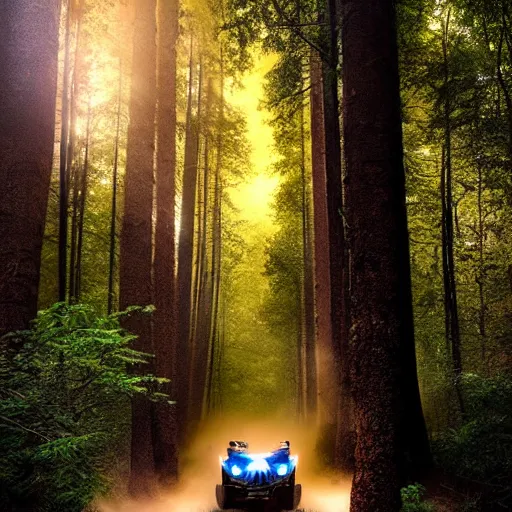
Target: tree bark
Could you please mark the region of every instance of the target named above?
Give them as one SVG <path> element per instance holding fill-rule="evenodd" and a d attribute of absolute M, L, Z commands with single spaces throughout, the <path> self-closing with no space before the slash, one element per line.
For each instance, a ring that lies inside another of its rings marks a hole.
<path fill-rule="evenodd" d="M 338 80 L 338 56 L 339 48 L 338 13 L 336 7 L 336 0 L 327 0 L 326 7 L 328 24 L 328 37 L 325 45 L 327 58 L 323 60 L 322 70 L 326 176 L 329 237 L 330 299 L 331 309 L 331 330 L 339 388 L 337 410 L 337 423 L 335 457 L 335 466 L 341 470 L 350 472 L 353 468 L 354 435 L 353 428 L 353 406 L 350 394 L 350 383 L 348 363 L 349 316 L 347 256 L 343 215 L 344 207 L 342 185 L 341 139 L 339 115 Z"/>
<path fill-rule="evenodd" d="M 222 195 L 223 191 L 222 182 L 223 146 L 224 112 L 224 77 L 223 56 L 222 45 L 220 51 L 220 81 L 219 116 L 217 124 L 216 149 L 216 164 L 214 190 L 214 199 L 212 225 L 213 223 L 211 275 L 212 273 L 212 320 L 210 338 L 210 361 L 208 373 L 207 398 L 207 410 L 209 413 L 213 412 L 213 398 L 212 400 L 215 365 L 215 361 L 218 352 L 219 332 L 219 314 L 221 281 L 222 217 Z"/>
<path fill-rule="evenodd" d="M 81 296 L 82 268 L 83 240 L 85 215 L 88 187 L 89 161 L 90 132 L 91 114 L 90 99 L 89 102 L 87 115 L 86 136 L 85 142 L 84 161 L 79 181 L 80 187 L 78 199 L 77 226 L 77 236 L 74 275 L 74 292 L 73 299 L 79 301 Z"/>
<path fill-rule="evenodd" d="M 329 314 L 330 308 L 330 298 L 329 251 L 325 165 L 325 153 L 324 122 L 322 96 L 322 82 L 321 61 L 316 52 L 312 49 L 310 59 L 311 81 L 311 96 L 310 100 L 311 124 L 313 208 L 314 242 L 314 274 L 315 286 L 316 342 L 317 388 L 318 420 L 321 436 L 318 443 L 331 447 L 335 445 L 336 411 L 338 380 L 336 374 L 334 360 L 334 348 L 332 343 L 331 326 Z M 325 435 L 325 443 L 321 439 Z"/>
<path fill-rule="evenodd" d="M 506 37 L 508 28 L 507 26 L 505 14 L 505 5 L 503 2 L 502 21 L 502 28 L 501 26 L 497 52 L 497 78 L 504 95 L 507 117 L 509 133 L 509 163 L 512 167 L 512 98 L 509 87 L 506 83 L 502 68 L 502 55 L 504 38 Z M 512 54 L 509 47 L 509 51 L 512 58 Z"/>
<path fill-rule="evenodd" d="M 0 260 L 0 337 L 7 332 L 29 328 L 29 321 L 36 316 L 39 283 L 41 252 L 52 165 L 55 122 L 59 15 L 60 2 L 56 0 L 44 2 L 0 0 L 0 92 Z"/>
<path fill-rule="evenodd" d="M 76 296 L 75 276 L 76 260 L 76 254 L 79 211 L 79 188 L 81 168 L 81 156 L 79 150 L 78 155 L 78 161 L 74 162 L 70 178 L 73 192 L 72 197 L 71 232 L 69 276 L 69 302 L 74 303 Z"/>
<path fill-rule="evenodd" d="M 460 376 L 462 372 L 461 342 L 460 337 L 456 284 L 454 262 L 454 231 L 452 185 L 452 154 L 451 147 L 452 133 L 451 114 L 452 110 L 451 101 L 449 57 L 449 39 L 450 9 L 449 8 L 443 27 L 443 38 L 442 42 L 443 56 L 443 78 L 444 94 L 443 109 L 444 131 L 444 156 L 443 167 L 445 171 L 444 176 L 445 180 L 443 193 L 444 197 L 444 222 L 442 227 L 444 231 L 444 239 L 446 246 L 444 253 L 445 258 L 443 267 L 445 288 L 445 298 L 448 302 L 449 322 L 449 335 L 454 383 L 456 393 L 461 413 L 464 413 L 465 408 L 461 389 Z"/>
<path fill-rule="evenodd" d="M 186 120 L 185 157 L 183 176 L 178 262 L 178 290 L 179 346 L 180 362 L 177 375 L 177 386 L 179 397 L 177 414 L 180 427 L 180 439 L 184 438 L 185 432 L 187 406 L 186 404 L 189 391 L 188 367 L 190 363 L 190 350 L 189 343 L 190 339 L 192 303 L 191 299 L 194 226 L 196 199 L 198 156 L 198 118 L 194 123 L 193 114 L 193 105 L 194 101 L 193 88 L 194 77 L 193 42 L 191 38 L 190 45 L 189 74 L 188 94 Z"/>
<path fill-rule="evenodd" d="M 344 0 L 342 44 L 343 55 L 344 141 L 346 164 L 346 191 L 347 221 L 349 228 L 351 292 L 351 381 L 355 403 L 355 421 L 357 432 L 356 465 L 351 494 L 351 512 L 396 512 L 401 508 L 400 489 L 405 481 L 405 454 L 410 436 L 406 431 L 412 424 L 406 420 L 410 407 L 421 408 L 403 388 L 412 385 L 411 376 L 415 372 L 413 320 L 403 158 L 398 71 L 398 59 L 394 5 L 386 0 L 370 0 L 363 2 Z"/>
<path fill-rule="evenodd" d="M 314 295 L 313 250 L 312 214 L 311 209 L 310 189 L 306 183 L 305 216 L 305 228 L 306 232 L 304 261 L 305 269 L 304 275 L 305 285 L 305 307 L 306 361 L 307 383 L 307 411 L 308 417 L 312 418 L 316 421 L 318 405 L 317 376 L 316 346 L 315 335 L 315 318 Z"/>
<path fill-rule="evenodd" d="M 484 247 L 485 231 L 483 205 L 483 192 L 484 186 L 482 164 L 478 162 L 477 204 L 478 210 L 478 269 L 475 278 L 479 291 L 479 308 L 478 321 L 481 350 L 481 361 L 484 375 L 488 375 L 486 337 L 487 339 L 486 328 L 486 311 L 487 309 L 485 297 L 485 280 L 486 276 L 485 267 Z"/>
<path fill-rule="evenodd" d="M 196 239 L 195 267 L 193 263 L 193 273 L 191 299 L 191 309 L 189 343 L 189 351 L 193 351 L 193 345 L 196 335 L 200 285 L 201 279 L 202 245 L 202 230 L 203 226 L 202 203 L 203 202 L 202 193 L 203 188 L 200 174 L 197 174 L 196 185 L 196 201 L 195 208 L 197 232 Z M 198 172 L 199 170 L 199 162 L 201 158 L 200 139 L 202 120 L 201 112 L 202 110 L 202 92 L 203 72 L 202 57 L 199 58 L 199 70 L 197 106 L 197 143 L 195 146 L 195 164 Z M 205 152 L 204 160 L 206 167 L 207 157 Z"/>
<path fill-rule="evenodd" d="M 211 323 L 212 293 L 212 277 L 208 267 L 207 233 L 209 210 L 210 180 L 210 140 L 209 127 L 205 126 L 203 193 L 202 219 L 198 219 L 201 224 L 201 237 L 198 241 L 198 250 L 200 254 L 199 263 L 199 279 L 196 285 L 198 289 L 198 298 L 195 334 L 191 342 L 192 351 L 190 359 L 190 391 L 188 408 L 189 429 L 193 434 L 203 415 L 209 350 L 209 336 Z M 210 120 L 213 100 L 213 81 L 211 76 L 208 80 L 205 116 L 206 120 Z"/>
<path fill-rule="evenodd" d="M 296 362 L 297 368 L 296 375 L 297 383 L 296 387 L 297 405 L 296 413 L 299 422 L 303 422 L 306 414 L 305 407 L 305 386 L 306 374 L 305 370 L 304 337 L 303 306 L 303 298 L 302 294 L 297 294 L 296 303 L 296 333 L 297 337 L 296 344 Z M 299 274 L 297 285 L 298 289 L 301 286 L 300 275 Z"/>
<path fill-rule="evenodd" d="M 304 120 L 304 106 L 302 105 L 299 115 L 301 148 L 301 192 L 302 226 L 303 276 L 302 288 L 303 302 L 302 306 L 304 322 L 304 338 L 305 402 L 305 418 L 308 419 L 316 416 L 317 403 L 315 341 L 314 310 L 314 288 L 312 264 L 310 213 L 310 197 L 309 181 L 306 175 L 306 158 Z"/>
<path fill-rule="evenodd" d="M 121 107 L 122 99 L 122 62 L 119 58 L 118 98 L 116 122 L 116 133 L 114 149 L 114 155 L 112 181 L 111 223 L 110 223 L 109 268 L 108 291 L 108 301 L 107 308 L 108 314 L 112 313 L 114 306 L 114 301 L 115 297 L 114 290 L 115 261 L 117 228 L 117 204 L 118 182 L 118 166 L 119 156 L 120 134 Z"/>
<path fill-rule="evenodd" d="M 59 234 L 58 257 L 58 299 L 60 303 L 66 300 L 67 260 L 68 218 L 68 174 L 67 169 L 68 159 L 67 154 L 68 148 L 68 137 L 70 124 L 69 113 L 69 71 L 70 49 L 71 1 L 67 0 L 66 5 L 66 26 L 65 31 L 63 80 L 62 97 L 61 120 L 60 158 L 59 167 Z"/>
<path fill-rule="evenodd" d="M 170 380 L 163 390 L 174 399 L 180 399 L 176 394 L 176 371 L 179 363 L 177 347 L 178 341 L 175 263 L 175 183 L 176 157 L 176 45 L 178 33 L 178 0 L 158 0 L 158 99 L 157 122 L 156 218 L 154 262 L 154 293 L 156 310 L 154 316 L 153 338 L 154 342 L 156 374 Z M 154 418 L 153 425 L 153 435 L 155 466 L 161 483 L 168 485 L 176 481 L 178 474 L 177 423 L 176 407 L 165 402 L 153 405 Z"/>
<path fill-rule="evenodd" d="M 79 53 L 81 34 L 82 20 L 83 4 L 78 8 L 75 32 L 75 43 L 74 62 L 72 76 L 72 81 L 70 89 L 70 99 L 69 103 L 70 107 L 70 118 L 68 143 L 66 153 L 67 160 L 66 167 L 66 174 L 68 201 L 71 190 L 71 182 L 73 171 L 73 165 L 75 154 L 76 128 L 75 130 L 77 111 L 78 69 L 79 61 Z"/>
<path fill-rule="evenodd" d="M 130 118 L 128 130 L 124 206 L 120 246 L 120 308 L 124 309 L 131 305 L 147 306 L 153 303 L 152 286 L 152 237 L 153 173 L 153 162 L 155 130 L 156 78 L 156 49 L 155 45 L 156 23 L 156 0 L 135 0 L 136 14 L 135 18 L 133 52 L 133 69 L 129 110 Z M 134 495 L 146 494 L 150 492 L 155 469 L 152 443 L 151 420 L 151 404 L 146 400 L 139 398 L 132 401 L 132 437 L 130 491 Z M 149 316 L 136 314 L 125 320 L 122 326 L 139 337 L 133 344 L 135 349 L 153 354 L 151 324 Z M 141 369 L 146 372 L 151 371 L 147 366 Z"/>
<path fill-rule="evenodd" d="M 81 59 L 80 47 L 82 22 L 83 0 L 81 0 L 76 23 L 76 35 L 73 74 L 70 103 L 71 108 L 70 119 L 70 130 L 67 152 L 67 163 L 66 167 L 68 188 L 68 197 L 72 190 L 71 237 L 69 255 L 69 282 L 68 297 L 71 303 L 76 296 L 75 285 L 76 249 L 77 245 L 77 225 L 79 202 L 79 176 L 81 165 L 80 161 L 81 157 L 80 151 L 76 151 L 76 131 L 77 101 L 79 78 L 79 67 Z"/>

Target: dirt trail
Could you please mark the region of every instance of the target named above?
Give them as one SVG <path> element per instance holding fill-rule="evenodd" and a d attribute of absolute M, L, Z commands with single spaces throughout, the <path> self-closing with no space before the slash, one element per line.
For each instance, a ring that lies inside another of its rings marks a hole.
<path fill-rule="evenodd" d="M 292 454 L 298 454 L 297 483 L 301 483 L 303 490 L 300 510 L 315 512 L 349 512 L 350 481 L 339 477 L 315 474 L 313 448 L 314 431 L 310 428 L 299 427 L 282 419 L 271 421 L 240 421 L 235 418 L 225 419 L 212 421 L 202 431 L 188 454 L 181 484 L 170 492 L 146 502 L 123 501 L 115 503 L 100 503 L 100 512 L 203 512 L 216 511 L 215 494 L 215 485 L 220 482 L 220 469 L 219 456 L 225 456 L 228 440 L 233 439 L 248 441 L 250 452 L 265 452 L 277 446 L 280 440 L 290 440 Z"/>

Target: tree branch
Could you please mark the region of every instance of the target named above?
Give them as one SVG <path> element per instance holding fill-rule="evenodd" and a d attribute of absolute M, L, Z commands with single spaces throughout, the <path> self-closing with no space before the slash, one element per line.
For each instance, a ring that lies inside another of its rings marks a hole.
<path fill-rule="evenodd" d="M 305 88 L 295 92 L 294 93 L 287 96 L 281 98 L 277 101 L 273 102 L 269 102 L 268 105 L 272 108 L 278 107 L 281 103 L 292 98 L 302 95 L 312 89 L 312 85 L 309 85 L 309 86 Z"/>
<path fill-rule="evenodd" d="M 294 21 L 287 17 L 281 6 L 279 5 L 278 0 L 272 0 L 272 3 L 276 11 L 282 19 L 284 19 L 289 28 L 301 39 L 308 45 L 312 48 L 316 50 L 319 54 L 325 57 L 329 56 L 318 46 L 308 38 L 304 34 L 299 28 L 300 24 L 296 24 Z"/>
<path fill-rule="evenodd" d="M 33 430 L 26 427 L 15 421 L 3 416 L 0 416 L 0 420 L 11 423 L 17 427 L 22 430 L 36 435 L 40 437 L 48 442 L 51 442 L 51 439 Z"/>
<path fill-rule="evenodd" d="M 270 28 L 290 28 L 290 29 L 302 27 L 317 26 L 327 26 L 327 23 L 321 22 L 315 22 L 299 23 L 292 22 L 288 23 L 284 23 L 272 24 L 266 25 Z"/>

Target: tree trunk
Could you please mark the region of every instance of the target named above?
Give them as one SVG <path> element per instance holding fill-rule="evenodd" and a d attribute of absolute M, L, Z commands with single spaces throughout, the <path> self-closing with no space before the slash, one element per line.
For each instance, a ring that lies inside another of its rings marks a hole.
<path fill-rule="evenodd" d="M 184 164 L 178 258 L 178 292 L 179 344 L 180 364 L 178 368 L 177 378 L 178 400 L 177 411 L 180 428 L 180 440 L 184 437 L 186 421 L 187 399 L 189 392 L 188 368 L 190 363 L 190 350 L 189 343 L 190 339 L 191 311 L 192 307 L 191 300 L 192 272 L 194 229 L 194 222 L 196 202 L 197 175 L 198 159 L 197 151 L 198 141 L 198 118 L 194 123 L 193 116 L 193 105 L 194 101 L 193 88 L 194 77 L 193 41 L 191 38 L 190 45 L 189 74 L 187 111 L 186 116 L 185 159 Z"/>
<path fill-rule="evenodd" d="M 30 0 L 0 0 L 0 92 L 0 241 L 0 336 L 11 331 L 29 328 L 29 321 L 36 316 L 39 282 L 41 251 L 51 174 L 55 123 L 59 13 L 60 1 L 34 2 Z"/>
<path fill-rule="evenodd" d="M 297 337 L 296 344 L 296 359 L 297 369 L 296 374 L 297 384 L 296 388 L 297 402 L 297 407 L 296 412 L 299 422 L 303 422 L 305 415 L 305 376 L 304 353 L 304 337 L 303 312 L 303 299 L 302 294 L 298 294 L 296 302 L 296 333 Z M 297 288 L 300 289 L 301 284 L 300 275 L 297 284 Z"/>
<path fill-rule="evenodd" d="M 79 199 L 79 189 L 81 170 L 81 150 L 78 153 L 78 161 L 74 161 L 70 182 L 72 186 L 73 193 L 72 198 L 71 231 L 70 257 L 69 274 L 69 302 L 74 303 L 76 296 L 75 276 L 76 260 L 76 254 L 78 225 Z"/>
<path fill-rule="evenodd" d="M 61 126 L 60 154 L 59 171 L 59 234 L 58 257 L 58 301 L 63 303 L 66 299 L 67 259 L 68 217 L 68 174 L 67 169 L 68 159 L 67 155 L 68 147 L 68 136 L 70 124 L 69 113 L 69 71 L 70 49 L 71 2 L 71 0 L 67 0 L 66 5 L 66 21 L 64 51 L 63 86 L 62 91 Z"/>
<path fill-rule="evenodd" d="M 72 75 L 72 81 L 70 89 L 70 98 L 69 102 L 70 108 L 70 118 L 68 143 L 66 151 L 67 162 L 66 163 L 66 178 L 68 198 L 68 203 L 71 190 L 71 182 L 73 171 L 73 165 L 75 154 L 76 128 L 75 130 L 77 111 L 77 94 L 78 84 L 77 73 L 78 75 L 79 46 L 81 31 L 81 8 L 77 18 L 76 27 L 74 63 Z"/>
<path fill-rule="evenodd" d="M 478 321 L 481 350 L 481 361 L 484 375 L 488 374 L 487 360 L 486 333 L 486 310 L 485 291 L 484 287 L 486 274 L 485 273 L 484 242 L 485 232 L 483 206 L 483 190 L 484 186 L 483 179 L 482 164 L 478 161 L 478 192 L 477 196 L 478 216 L 478 268 L 475 279 L 479 290 L 479 317 Z"/>
<path fill-rule="evenodd" d="M 448 300 L 449 324 L 449 337 L 450 343 L 454 384 L 461 413 L 465 410 L 461 387 L 460 378 L 462 371 L 461 348 L 456 285 L 454 263 L 454 232 L 452 186 L 451 133 L 451 95 L 449 75 L 448 44 L 450 17 L 450 8 L 443 26 L 443 40 L 442 44 L 443 52 L 444 94 L 443 110 L 444 126 L 444 159 L 443 164 L 445 180 L 443 193 L 444 197 L 444 222 L 443 227 L 445 234 L 444 238 L 446 246 L 444 253 L 445 257 L 443 270 L 445 286 L 449 286 L 447 291 L 445 287 L 445 300 Z"/>
<path fill-rule="evenodd" d="M 193 351 L 193 345 L 196 335 L 197 320 L 201 274 L 202 248 L 202 229 L 203 225 L 202 206 L 202 192 L 203 188 L 199 173 L 196 180 L 196 202 L 195 207 L 197 233 L 196 237 L 195 266 L 193 263 L 193 273 L 191 299 L 191 311 L 189 337 L 189 351 Z M 194 155 L 197 171 L 199 171 L 199 162 L 201 158 L 200 138 L 202 121 L 201 116 L 202 104 L 203 74 L 202 57 L 199 58 L 199 71 L 197 107 L 197 140 L 195 156 Z M 205 153 L 205 163 L 208 157 Z"/>
<path fill-rule="evenodd" d="M 337 22 L 339 14 L 337 13 L 335 0 L 327 0 L 326 4 L 329 32 L 326 55 L 322 68 L 324 127 L 325 138 L 327 202 L 329 237 L 329 250 L 331 321 L 331 330 L 339 387 L 337 413 L 337 424 L 335 458 L 335 464 L 338 469 L 350 472 L 353 468 L 354 435 L 353 428 L 353 405 L 351 401 L 348 362 L 348 349 L 349 303 L 347 297 L 348 274 L 343 215 L 342 171 L 341 154 L 341 141 L 339 117 L 338 76 L 338 43 L 339 35 Z"/>
<path fill-rule="evenodd" d="M 411 423 L 405 421 L 410 406 L 416 408 L 416 404 L 404 401 L 410 395 L 403 392 L 416 365 L 410 356 L 414 351 L 414 343 L 405 193 L 398 71 L 398 59 L 394 5 L 386 0 L 369 0 L 363 3 L 352 0 L 344 0 L 342 44 L 343 54 L 344 141 L 346 164 L 346 190 L 347 222 L 349 227 L 351 292 L 351 381 L 355 403 L 355 420 L 357 432 L 356 465 L 351 494 L 351 512 L 396 512 L 401 508 L 400 489 L 404 482 L 405 453 L 409 436 L 406 431 Z"/>
<path fill-rule="evenodd" d="M 509 164 L 512 165 L 512 98 L 509 87 L 506 82 L 503 74 L 502 65 L 502 55 L 504 39 L 507 34 L 507 26 L 504 9 L 506 4 L 502 4 L 503 9 L 502 16 L 502 28 L 501 26 L 497 52 L 497 76 L 498 82 L 502 89 L 504 96 L 507 115 L 509 134 Z M 511 56 L 512 58 L 512 51 Z"/>
<path fill-rule="evenodd" d="M 303 292 L 304 340 L 305 386 L 305 415 L 306 419 L 316 416 L 317 401 L 316 376 L 314 309 L 314 288 L 312 264 L 310 213 L 310 198 L 309 183 L 306 174 L 306 168 L 304 118 L 304 106 L 301 106 L 300 115 L 301 155 L 302 216 L 303 254 Z"/>
<path fill-rule="evenodd" d="M 223 56 L 222 45 L 220 51 L 220 94 L 219 117 L 217 125 L 216 151 L 217 155 L 215 177 L 213 219 L 212 260 L 211 264 L 212 272 L 213 295 L 212 306 L 212 319 L 210 339 L 210 359 L 207 390 L 207 412 L 213 412 L 213 398 L 212 400 L 215 365 L 215 360 L 218 354 L 219 330 L 219 314 L 221 279 L 222 217 L 222 195 L 223 191 L 221 174 L 222 170 L 224 115 L 224 79 Z"/>
<path fill-rule="evenodd" d="M 70 119 L 70 130 L 67 152 L 67 162 L 66 166 L 68 189 L 68 197 L 72 190 L 71 239 L 69 254 L 69 286 L 68 293 L 69 301 L 72 302 L 76 296 L 75 287 L 75 274 L 76 258 L 77 236 L 77 225 L 79 202 L 78 203 L 79 191 L 79 178 L 81 153 L 76 151 L 76 130 L 77 102 L 79 75 L 80 51 L 80 45 L 82 21 L 83 4 L 82 0 L 77 19 L 76 28 L 76 35 L 73 74 L 70 103 L 71 108 Z"/>
<path fill-rule="evenodd" d="M 210 270 L 205 267 L 203 271 L 203 276 L 201 280 L 201 287 L 199 295 L 198 316 L 198 322 L 192 362 L 193 364 L 191 374 L 192 383 L 191 388 L 189 418 L 191 432 L 195 433 L 197 427 L 204 416 L 205 410 L 205 403 L 207 395 L 208 369 L 208 364 L 211 354 L 210 347 L 213 299 L 213 277 Z"/>
<path fill-rule="evenodd" d="M 207 233 L 209 209 L 210 179 L 210 166 L 209 162 L 210 152 L 210 140 L 209 127 L 205 126 L 203 193 L 203 213 L 201 221 L 201 238 L 198 242 L 198 250 L 200 254 L 199 263 L 199 279 L 196 285 L 198 289 L 198 298 L 195 334 L 191 344 L 192 350 L 190 361 L 190 392 L 188 408 L 188 416 L 190 423 L 190 431 L 194 432 L 203 414 L 203 407 L 207 374 L 209 347 L 209 336 L 211 321 L 212 293 L 212 277 L 208 268 Z M 205 119 L 210 120 L 213 98 L 213 79 L 208 78 Z"/>
<path fill-rule="evenodd" d="M 156 310 L 154 316 L 153 338 L 154 342 L 156 374 L 170 380 L 163 390 L 174 399 L 181 399 L 176 393 L 176 371 L 179 363 L 177 348 L 178 339 L 175 264 L 175 181 L 176 159 L 176 45 L 178 33 L 178 1 L 158 0 L 158 99 L 157 122 L 156 219 L 154 262 L 154 293 Z M 178 473 L 177 430 L 176 406 L 163 402 L 154 405 L 153 437 L 155 464 L 156 470 L 162 484 L 168 484 L 176 481 Z"/>
<path fill-rule="evenodd" d="M 329 249 L 326 189 L 324 121 L 322 97 L 322 77 L 321 62 L 319 57 L 313 49 L 310 57 L 311 82 L 311 94 L 310 103 L 311 121 L 313 212 L 314 238 L 314 267 L 316 328 L 315 337 L 317 376 L 317 405 L 319 430 L 318 449 L 321 457 L 327 463 L 332 463 L 332 448 L 335 444 L 336 430 L 336 411 L 338 383 L 334 360 L 335 353 L 332 341 L 330 314 L 330 296 Z"/>
<path fill-rule="evenodd" d="M 153 303 L 152 288 L 152 215 L 153 193 L 153 160 L 155 133 L 156 75 L 156 49 L 155 44 L 156 22 L 155 14 L 156 0 L 136 0 L 135 5 L 136 12 L 134 29 L 133 68 L 130 102 L 130 121 L 128 129 L 126 170 L 125 177 L 124 212 L 120 244 L 120 308 L 124 309 L 131 305 L 147 306 Z M 148 494 L 154 475 L 154 461 L 151 430 L 151 405 L 146 399 L 138 398 L 132 401 L 132 438 L 130 492 L 135 495 Z M 135 349 L 153 354 L 150 317 L 136 314 L 125 320 L 122 326 L 139 337 L 133 344 Z M 147 372 L 152 370 L 146 366 L 137 370 Z"/>
<path fill-rule="evenodd" d="M 90 133 L 91 114 L 90 101 L 89 102 L 87 116 L 86 135 L 83 167 L 81 171 L 80 184 L 80 193 L 78 198 L 77 236 L 74 275 L 74 293 L 73 298 L 78 301 L 80 300 L 81 292 L 82 270 L 83 236 L 84 231 L 85 211 L 87 197 L 88 187 L 89 159 Z"/>
<path fill-rule="evenodd" d="M 114 301 L 115 297 L 114 290 L 115 260 L 117 227 L 117 203 L 118 181 L 118 167 L 119 155 L 120 133 L 121 106 L 122 102 L 122 62 L 119 58 L 118 100 L 116 122 L 116 135 L 115 139 L 112 184 L 111 220 L 110 226 L 109 265 L 108 294 L 108 304 L 107 306 L 108 314 L 112 313 L 114 306 Z"/>

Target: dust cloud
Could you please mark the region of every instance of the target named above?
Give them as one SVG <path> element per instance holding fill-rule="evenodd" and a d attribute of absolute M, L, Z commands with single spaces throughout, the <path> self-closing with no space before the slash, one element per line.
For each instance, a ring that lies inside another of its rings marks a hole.
<path fill-rule="evenodd" d="M 266 452 L 276 448 L 280 440 L 289 440 L 292 454 L 299 456 L 297 471 L 296 482 L 302 484 L 302 498 L 299 510 L 311 512 L 349 512 L 350 480 L 333 474 L 322 474 L 317 468 L 314 455 L 315 429 L 301 426 L 282 418 L 270 420 L 250 420 L 232 417 L 211 421 L 203 428 L 185 458 L 182 480 L 180 484 L 171 491 L 145 502 L 122 501 L 99 504 L 99 511 L 104 512 L 208 512 L 218 510 L 215 501 L 215 485 L 220 482 L 220 456 L 224 457 L 229 440 L 243 440 L 249 443 L 249 451 L 253 453 Z"/>

